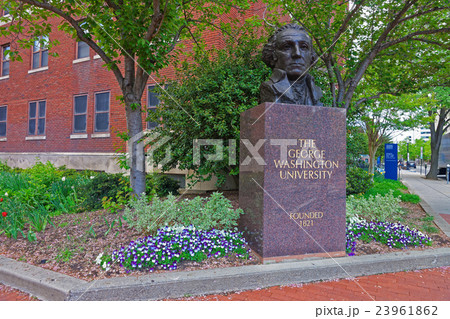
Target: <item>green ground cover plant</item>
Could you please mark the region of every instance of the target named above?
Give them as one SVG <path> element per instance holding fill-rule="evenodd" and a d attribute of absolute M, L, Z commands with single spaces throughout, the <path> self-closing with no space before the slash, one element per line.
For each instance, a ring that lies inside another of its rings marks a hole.
<path fill-rule="evenodd" d="M 190 200 L 186 199 L 178 201 L 174 195 L 170 195 L 164 200 L 156 196 L 150 204 L 147 196 L 141 196 L 141 198 L 132 198 L 129 205 L 124 212 L 124 217 L 130 226 L 147 234 L 155 234 L 157 230 L 165 226 L 187 226 L 192 225 L 200 229 L 207 230 L 215 228 L 220 229 L 229 230 L 237 226 L 237 221 L 239 217 L 244 212 L 240 209 L 234 210 L 230 201 L 226 198 L 221 193 L 215 192 L 208 198 L 203 198 L 198 196 Z"/>
<path fill-rule="evenodd" d="M 421 201 L 418 195 L 412 194 L 408 194 L 401 191 L 408 188 L 399 181 L 392 180 L 386 179 L 381 175 L 374 177 L 374 185 L 363 194 L 367 198 L 370 196 L 374 196 L 378 194 L 385 195 L 392 191 L 394 197 L 400 198 L 401 201 L 406 202 L 410 202 L 415 204 Z"/>
<path fill-rule="evenodd" d="M 350 195 L 346 201 L 346 212 L 347 220 L 349 221 L 355 218 L 361 218 L 372 221 L 396 221 L 402 218 L 403 214 L 405 213 L 400 205 L 401 200 L 398 198 L 393 196 L 393 190 L 384 195 L 379 194 L 366 196 L 356 196 Z"/>

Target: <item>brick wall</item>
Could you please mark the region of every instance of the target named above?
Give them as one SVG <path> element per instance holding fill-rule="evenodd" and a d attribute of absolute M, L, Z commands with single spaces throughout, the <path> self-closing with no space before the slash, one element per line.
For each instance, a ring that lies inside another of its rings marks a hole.
<path fill-rule="evenodd" d="M 119 146 L 123 146 L 123 142 L 116 135 L 117 131 L 122 132 L 126 131 L 125 109 L 116 99 L 121 93 L 113 73 L 102 66 L 104 62 L 99 58 L 94 58 L 95 52 L 90 50 L 89 60 L 77 63 L 72 63 L 76 58 L 76 41 L 68 36 L 64 32 L 54 29 L 49 38 L 59 40 L 60 44 L 50 51 L 58 54 L 58 57 L 49 56 L 48 69 L 30 74 L 31 66 L 31 49 L 20 50 L 23 62 L 10 62 L 10 71 L 9 78 L 0 79 L 0 106 L 7 105 L 7 138 L 0 138 L 0 153 L 16 153 L 20 152 L 35 153 L 64 152 L 97 153 L 114 152 Z M 110 128 L 109 137 L 94 137 L 94 93 L 104 91 L 110 91 Z M 27 140 L 28 126 L 28 115 L 29 101 L 46 100 L 46 126 L 45 139 Z M 73 121 L 74 95 L 84 94 L 88 95 L 86 138 L 74 138 Z M 210 45 L 221 48 L 224 44 L 219 31 L 207 31 L 204 36 L 205 41 Z M 253 10 L 262 7 L 257 3 L 245 16 L 262 15 L 262 10 Z M 161 75 L 174 79 L 174 67 L 169 67 L 162 71 Z M 226 20 L 230 17 L 236 18 L 238 14 L 234 11 L 221 20 Z M 186 42 L 186 51 L 192 51 L 192 42 Z M 153 74 L 149 80 L 149 85 L 154 84 L 157 79 Z M 0 46 L 9 43 L 8 39 L 0 38 Z M 147 91 L 141 99 L 144 106 L 147 102 Z M 56 25 L 60 20 L 54 17 L 52 22 Z"/>

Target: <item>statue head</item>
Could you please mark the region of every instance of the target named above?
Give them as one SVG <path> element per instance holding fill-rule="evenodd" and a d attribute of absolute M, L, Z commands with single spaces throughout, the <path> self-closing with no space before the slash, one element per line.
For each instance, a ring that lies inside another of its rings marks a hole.
<path fill-rule="evenodd" d="M 268 43 L 264 46 L 262 54 L 262 60 L 270 67 L 280 69 L 285 71 L 289 80 L 295 80 L 306 75 L 307 71 L 311 65 L 315 62 L 316 58 L 313 48 L 311 39 L 304 28 L 296 24 L 288 24 L 281 27 L 269 38 Z"/>

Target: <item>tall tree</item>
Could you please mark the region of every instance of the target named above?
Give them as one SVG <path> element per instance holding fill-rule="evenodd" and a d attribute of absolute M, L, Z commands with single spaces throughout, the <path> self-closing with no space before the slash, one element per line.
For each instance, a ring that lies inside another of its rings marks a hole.
<path fill-rule="evenodd" d="M 443 86 L 438 86 L 431 89 L 420 91 L 416 93 L 405 95 L 403 100 L 405 104 L 411 103 L 420 106 L 411 114 L 413 121 L 415 127 L 430 127 L 430 135 L 431 161 L 430 170 L 425 178 L 436 179 L 438 172 L 439 151 L 443 134 L 450 129 L 450 88 L 447 84 Z"/>
<path fill-rule="evenodd" d="M 378 56 L 389 49 L 391 50 L 404 43 L 418 43 L 424 48 L 444 47 L 448 50 L 446 46 L 447 35 L 450 30 L 448 26 L 448 16 L 450 8 L 446 0 L 398 0 L 394 1 L 376 0 L 343 1 L 329 0 L 314 1 L 308 0 L 265 0 L 274 14 L 266 18 L 269 23 L 277 23 L 280 11 L 306 28 L 312 36 L 316 50 L 326 70 L 329 88 L 333 97 L 331 106 L 349 109 L 352 103 L 356 106 L 361 106 L 365 101 L 375 99 L 386 93 L 396 93 L 389 86 L 370 95 L 360 96 L 354 100 L 354 95 L 358 86 L 363 80 L 368 69 Z"/>
<path fill-rule="evenodd" d="M 430 119 L 428 123 L 430 128 L 431 160 L 430 170 L 426 176 L 427 179 L 437 179 L 438 170 L 439 152 L 443 136 L 450 128 L 450 87 L 437 87 L 430 93 L 428 93 L 430 97 L 434 97 L 435 103 L 428 105 L 427 112 Z"/>
<path fill-rule="evenodd" d="M 69 0 L 65 1 L 3 0 L 0 6 L 9 9 L 10 16 L 1 18 L 1 22 L 7 22 L 0 27 L 0 35 L 11 39 L 10 59 L 21 60 L 19 48 L 30 48 L 37 37 L 41 37 L 41 42 L 46 41 L 44 36 L 48 36 L 56 26 L 54 17 L 60 18 L 60 23 L 57 27 L 75 38 L 88 44 L 103 60 L 107 68 L 113 73 L 122 92 L 121 99 L 125 107 L 128 132 L 127 136 L 132 141 L 128 151 L 131 155 L 130 174 L 131 185 L 135 193 L 140 194 L 145 191 L 145 174 L 144 145 L 138 137 L 142 136 L 143 126 L 141 100 L 150 74 L 159 70 L 168 65 L 170 53 L 174 50 L 179 40 L 190 35 L 199 36 L 206 27 L 228 29 L 229 25 L 218 18 L 233 8 L 242 9 L 248 7 L 247 0 L 221 1 L 194 0 L 190 1 L 179 0 L 127 1 L 118 0 L 100 1 L 89 1 Z M 50 49 L 59 42 L 50 37 L 48 45 Z"/>
<path fill-rule="evenodd" d="M 258 104 L 260 84 L 269 76 L 270 70 L 262 61 L 259 46 L 266 39 L 259 38 L 253 30 L 242 31 L 247 28 L 255 29 L 250 21 L 240 32 L 227 39 L 225 48 L 219 49 L 203 50 L 177 68 L 177 80 L 169 82 L 167 92 L 162 91 L 160 96 L 161 104 L 150 116 L 152 121 L 159 122 L 159 126 L 152 130 L 151 135 L 156 134 L 168 141 L 159 147 L 152 156 L 156 163 L 161 165 L 163 171 L 177 167 L 194 172 L 190 177 L 194 182 L 208 180 L 214 175 L 218 178 L 216 185 L 222 186 L 228 176 L 232 176 L 238 186 L 239 157 L 240 113 Z M 171 159 L 166 161 L 166 151 L 171 148 Z M 177 111 L 180 105 L 187 113 Z M 202 125 L 192 125 L 192 118 L 198 123 Z M 162 139 L 151 138 L 153 143 Z M 216 156 L 217 151 L 220 155 Z"/>
<path fill-rule="evenodd" d="M 410 103 L 405 103 L 406 100 L 404 96 L 396 97 L 390 95 L 386 95 L 376 100 L 367 101 L 363 111 L 360 115 L 360 119 L 363 129 L 367 136 L 369 157 L 369 173 L 374 173 L 375 159 L 377 151 L 381 145 L 385 144 L 389 139 L 390 135 L 396 130 L 414 127 L 417 123 L 410 117 L 411 111 L 415 110 L 418 106 L 418 104 Z"/>
<path fill-rule="evenodd" d="M 419 159 L 421 154 L 421 149 L 423 153 L 423 160 L 426 161 L 430 160 L 431 156 L 430 140 L 417 139 L 414 143 L 411 143 L 406 140 L 402 141 L 401 140 L 398 144 L 399 153 L 404 160 L 405 158 L 406 160 L 408 151 L 409 151 L 410 157 L 412 159 Z"/>

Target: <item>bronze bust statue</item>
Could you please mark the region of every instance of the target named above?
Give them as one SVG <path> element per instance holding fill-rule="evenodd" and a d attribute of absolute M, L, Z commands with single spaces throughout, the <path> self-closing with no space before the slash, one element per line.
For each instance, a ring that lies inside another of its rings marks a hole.
<path fill-rule="evenodd" d="M 309 68 L 314 62 L 316 58 L 312 45 L 312 41 L 304 28 L 296 24 L 288 24 L 279 28 L 269 40 L 263 49 L 262 56 L 263 61 L 272 69 L 272 74 L 268 81 L 261 84 L 260 89 L 260 103 L 267 102 L 307 105 L 324 106 L 319 100 L 322 96 L 322 92 L 320 88 L 315 85 L 313 77 L 307 73 Z"/>

